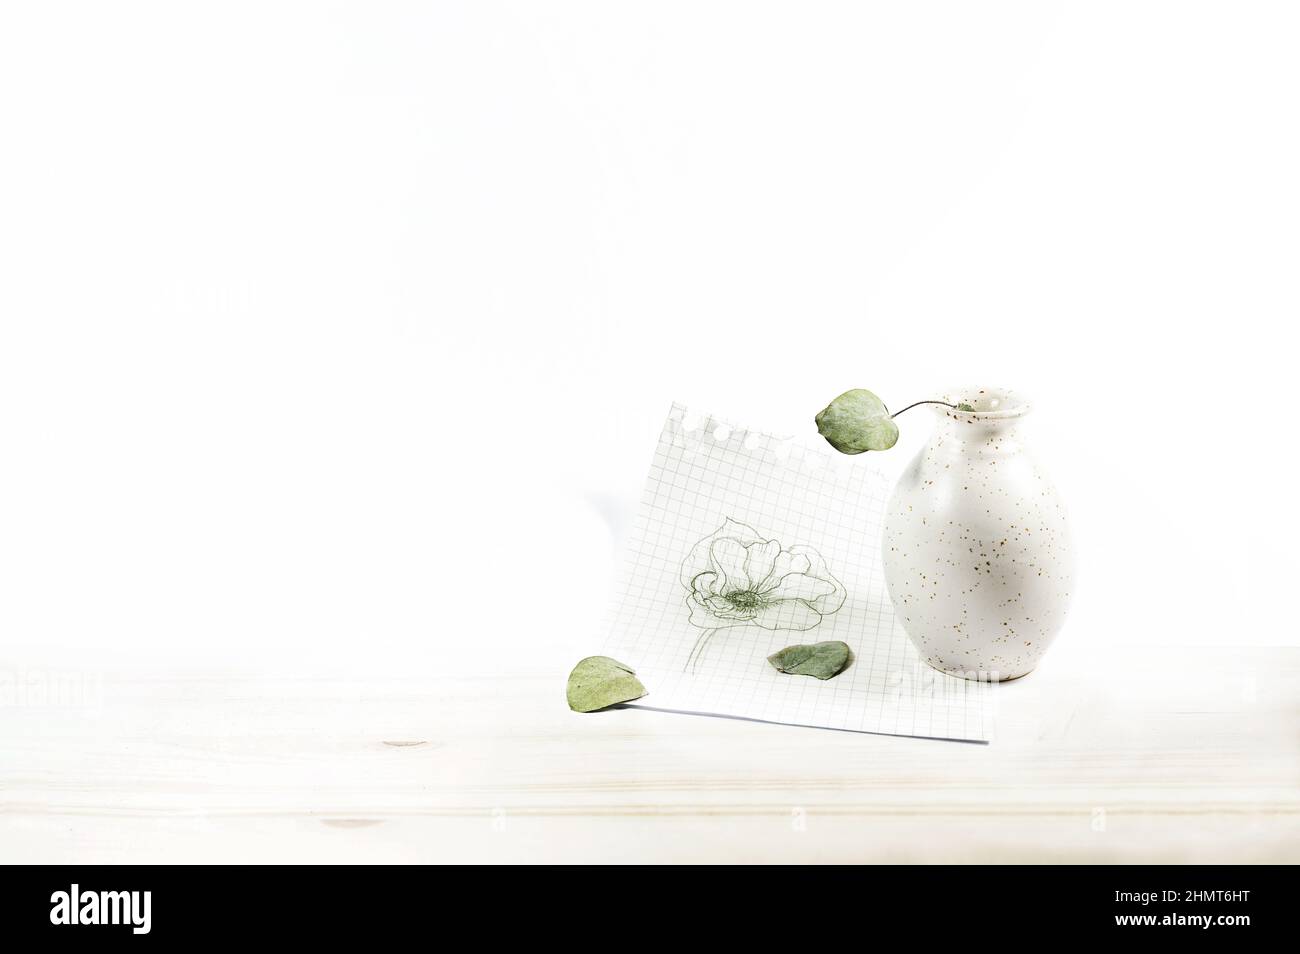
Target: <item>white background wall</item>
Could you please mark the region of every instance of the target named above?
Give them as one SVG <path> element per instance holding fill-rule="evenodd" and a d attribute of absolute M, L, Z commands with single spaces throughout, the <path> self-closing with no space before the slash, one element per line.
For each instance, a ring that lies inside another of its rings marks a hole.
<path fill-rule="evenodd" d="M 1036 396 L 1035 436 L 1075 515 L 1082 576 L 1060 652 L 1157 645 L 1295 643 L 1295 348 L 1300 250 L 1300 8 L 1286 3 L 658 3 L 13 3 L 0 12 L 0 661 L 433 671 L 467 663 L 564 668 L 596 648 L 616 555 L 663 415 L 673 398 L 781 433 L 810 433 L 812 415 L 840 390 L 865 385 L 897 407 L 955 381 L 1011 385 Z M 926 415 L 914 413 L 882 465 L 899 468 L 925 438 Z"/>

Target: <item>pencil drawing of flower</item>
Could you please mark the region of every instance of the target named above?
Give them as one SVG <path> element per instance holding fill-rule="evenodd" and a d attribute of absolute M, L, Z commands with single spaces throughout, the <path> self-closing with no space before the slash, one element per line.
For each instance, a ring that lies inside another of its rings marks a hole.
<path fill-rule="evenodd" d="M 682 564 L 681 579 L 687 590 L 691 624 L 705 630 L 687 659 L 687 669 L 697 665 L 703 648 L 718 629 L 752 625 L 768 630 L 806 631 L 819 625 L 824 617 L 839 610 L 847 596 L 844 587 L 832 576 L 821 556 L 810 547 L 797 545 L 784 550 L 777 540 L 765 539 L 750 526 L 727 518 L 720 529 L 696 543 Z"/>

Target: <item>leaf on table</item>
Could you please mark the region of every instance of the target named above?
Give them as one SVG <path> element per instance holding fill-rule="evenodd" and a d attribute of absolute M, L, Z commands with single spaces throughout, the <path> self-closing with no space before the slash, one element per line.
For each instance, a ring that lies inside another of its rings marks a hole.
<path fill-rule="evenodd" d="M 820 680 L 829 679 L 841 672 L 847 665 L 850 657 L 850 647 L 842 641 L 827 641 L 814 644 L 798 644 L 787 647 L 768 657 L 768 662 L 783 673 L 814 676 Z"/>
<path fill-rule="evenodd" d="M 960 411 L 967 412 L 972 412 L 976 409 L 972 405 L 963 402 L 956 405 L 956 409 Z"/>
<path fill-rule="evenodd" d="M 885 405 L 874 393 L 864 389 L 852 389 L 838 396 L 814 418 L 819 432 L 836 450 L 846 454 L 857 454 L 872 450 L 881 451 L 894 447 L 899 435 L 898 426 L 891 417 Z"/>
<path fill-rule="evenodd" d="M 600 656 L 591 656 L 580 661 L 569 675 L 567 687 L 567 699 L 570 709 L 579 712 L 590 712 L 639 698 L 647 694 L 647 690 L 636 677 L 632 669 L 610 657 Z"/>

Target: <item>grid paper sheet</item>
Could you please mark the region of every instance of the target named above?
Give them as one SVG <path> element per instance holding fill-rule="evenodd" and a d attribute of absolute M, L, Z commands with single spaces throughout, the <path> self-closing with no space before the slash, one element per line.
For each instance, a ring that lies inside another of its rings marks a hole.
<path fill-rule="evenodd" d="M 634 668 L 649 692 L 632 706 L 845 730 L 968 741 L 988 741 L 992 728 L 992 685 L 947 676 L 925 665 L 896 620 L 882 579 L 880 549 L 883 513 L 889 489 L 884 477 L 865 462 L 735 426 L 674 404 L 662 431 L 634 526 L 619 593 L 611 613 L 603 652 Z M 829 681 L 777 672 L 765 658 L 787 645 L 842 639 L 854 653 L 849 667 Z"/>

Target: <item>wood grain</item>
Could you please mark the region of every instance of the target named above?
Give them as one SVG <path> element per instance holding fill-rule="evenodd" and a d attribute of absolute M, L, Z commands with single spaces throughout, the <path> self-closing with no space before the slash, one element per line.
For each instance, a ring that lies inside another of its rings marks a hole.
<path fill-rule="evenodd" d="M 1202 650 L 1178 654 L 1134 653 L 1119 671 L 1099 659 L 1065 658 L 997 691 L 998 736 L 990 746 L 827 731 L 628 709 L 578 716 L 564 706 L 563 672 L 499 678 L 285 679 L 228 676 L 104 677 L 94 698 L 78 706 L 9 701 L 0 714 L 0 859 L 11 862 L 503 861 L 968 862 L 1300 862 L 1300 649 Z"/>

